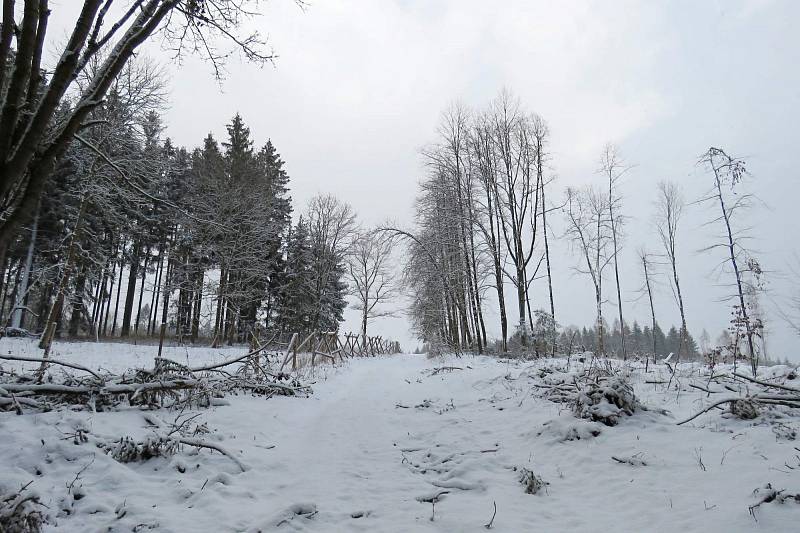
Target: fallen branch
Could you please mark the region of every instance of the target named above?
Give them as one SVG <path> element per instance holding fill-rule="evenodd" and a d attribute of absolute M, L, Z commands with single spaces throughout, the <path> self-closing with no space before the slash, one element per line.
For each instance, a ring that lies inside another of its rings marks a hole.
<path fill-rule="evenodd" d="M 733 375 L 740 378 L 763 386 L 781 389 L 791 392 L 800 393 L 800 389 L 790 387 L 764 381 L 735 372 L 734 371 Z"/>
<path fill-rule="evenodd" d="M 33 362 L 52 364 L 63 366 L 86 372 L 101 380 L 101 376 L 94 371 L 90 369 L 80 365 L 63 361 L 48 358 L 48 359 L 28 357 L 9 355 L 0 355 L 0 359 L 7 360 Z"/>
<path fill-rule="evenodd" d="M 236 391 L 246 391 L 267 396 L 278 395 L 295 395 L 311 392 L 310 387 L 300 385 L 295 381 L 284 383 L 279 381 L 281 377 L 267 372 L 254 356 L 267 348 L 263 346 L 241 357 L 206 366 L 191 368 L 170 360 L 157 358 L 153 369 L 141 369 L 119 375 L 102 375 L 75 364 L 52 360 L 46 362 L 88 372 L 92 376 L 78 377 L 68 374 L 59 381 L 40 383 L 35 380 L 35 376 L 12 375 L 12 382 L 0 382 L 0 410 L 14 410 L 20 414 L 23 406 L 39 409 L 49 409 L 58 404 L 83 404 L 94 410 L 116 405 L 127 396 L 128 404 L 153 405 L 174 407 L 193 403 L 200 406 L 212 405 L 214 399 Z M 43 360 L 36 358 L 12 357 L 37 363 Z M 226 371 L 221 368 L 239 362 L 235 370 Z M 194 374 L 199 372 L 216 370 L 216 374 Z"/>
<path fill-rule="evenodd" d="M 715 408 L 726 403 L 730 403 L 743 399 L 741 398 L 725 398 L 727 399 L 720 400 L 711 404 L 702 410 L 696 413 L 690 417 L 681 421 L 676 424 L 681 425 L 689 422 L 700 416 L 705 413 L 710 411 Z"/>
<path fill-rule="evenodd" d="M 152 391 L 162 391 L 194 388 L 201 384 L 201 380 L 191 379 L 181 380 L 161 381 L 129 384 L 115 383 L 96 386 L 87 385 L 77 386 L 56 384 L 8 383 L 1 385 L 5 390 L 11 393 L 20 392 L 31 392 L 41 394 L 71 394 L 75 395 L 94 394 L 120 394 L 131 393 L 135 397 L 143 392 Z"/>
<path fill-rule="evenodd" d="M 198 439 L 182 437 L 175 439 L 182 444 L 200 448 L 205 448 L 217 451 L 226 456 L 234 462 L 239 467 L 242 472 L 246 472 L 249 468 L 230 452 L 224 448 L 216 444 Z"/>
<path fill-rule="evenodd" d="M 633 466 L 647 466 L 647 462 L 642 459 L 639 455 L 640 454 L 636 454 L 630 457 L 624 457 L 610 456 L 613 460 L 621 464 L 627 464 Z"/>
<path fill-rule="evenodd" d="M 217 444 L 194 438 L 182 437 L 173 437 L 172 434 L 180 429 L 180 426 L 176 427 L 173 425 L 173 430 L 166 434 L 157 434 L 160 439 L 164 440 L 168 439 L 182 444 L 200 448 L 204 448 L 217 451 L 232 460 L 240 469 L 243 472 L 247 471 L 249 468 L 239 460 L 236 456 L 226 449 Z M 143 415 L 146 421 L 160 431 L 166 431 L 165 424 L 158 418 L 154 415 L 149 413 L 144 413 Z"/>
<path fill-rule="evenodd" d="M 447 371 L 450 372 L 458 370 L 463 370 L 463 368 L 462 367 L 450 366 L 444 366 L 440 367 L 436 367 L 432 370 L 431 375 L 431 376 L 439 374 L 441 372 Z"/>
<path fill-rule="evenodd" d="M 257 355 L 266 349 L 268 345 L 264 345 L 259 348 L 252 351 L 242 356 L 224 361 L 220 363 L 212 364 L 198 367 L 190 368 L 189 371 L 193 373 L 205 371 L 212 370 L 233 364 Z"/>

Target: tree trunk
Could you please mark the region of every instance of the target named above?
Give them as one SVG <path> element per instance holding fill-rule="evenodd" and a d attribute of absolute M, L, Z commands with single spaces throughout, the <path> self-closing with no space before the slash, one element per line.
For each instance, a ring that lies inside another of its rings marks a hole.
<path fill-rule="evenodd" d="M 73 338 L 77 337 L 80 324 L 80 320 L 84 305 L 83 298 L 85 290 L 86 280 L 85 267 L 82 267 L 80 272 L 76 279 L 75 286 L 75 290 L 73 294 L 71 303 L 72 311 L 70 318 L 68 329 L 68 333 L 69 337 Z"/>
<path fill-rule="evenodd" d="M 127 289 L 124 308 L 120 336 L 124 338 L 130 336 L 131 323 L 133 311 L 133 307 L 136 293 L 136 281 L 138 276 L 139 262 L 141 250 L 140 249 L 140 243 L 137 241 L 134 246 L 132 253 L 128 278 Z"/>
<path fill-rule="evenodd" d="M 163 257 L 164 247 L 163 240 L 159 248 L 158 261 L 155 273 L 154 274 L 154 288 L 151 300 L 150 310 L 148 314 L 148 322 L 146 332 L 148 336 L 154 334 L 155 323 L 157 320 L 157 312 L 161 286 L 161 279 L 163 267 Z"/>
<path fill-rule="evenodd" d="M 9 318 L 11 317 L 15 309 L 15 303 L 18 299 L 18 295 L 21 275 L 24 268 L 22 264 L 19 264 L 16 269 L 11 269 L 9 275 L 12 270 L 15 272 L 13 288 L 9 299 L 10 301 Z M 6 295 L 4 293 L 3 302 L 3 308 L 5 308 L 6 299 Z"/>
<path fill-rule="evenodd" d="M 681 319 L 681 329 L 679 351 L 679 359 L 683 356 L 686 348 L 688 333 L 685 316 L 683 300 L 675 261 L 673 254 L 672 268 L 673 276 L 673 280 L 675 284 L 676 292 L 679 308 Z"/>
<path fill-rule="evenodd" d="M 218 289 L 215 324 L 212 342 L 212 348 L 218 348 L 221 342 L 221 331 L 223 324 L 223 310 L 225 303 L 224 297 L 225 287 L 225 282 L 227 275 L 225 267 L 223 265 L 220 270 L 220 279 Z"/>
<path fill-rule="evenodd" d="M 526 289 L 525 291 L 526 274 L 525 269 L 521 267 L 521 262 L 516 269 L 517 283 L 516 283 L 519 317 L 519 324 L 520 342 L 523 347 L 527 346 L 527 335 L 526 312 Z M 517 249 L 521 251 L 520 247 Z"/>
<path fill-rule="evenodd" d="M 721 187 L 721 181 L 719 175 L 719 171 L 715 165 L 713 165 L 717 191 L 728 240 L 727 246 L 730 256 L 731 263 L 735 274 L 740 308 L 739 312 L 745 325 L 751 366 L 754 377 L 757 371 L 757 355 L 755 351 L 753 339 L 753 333 L 746 305 L 741 275 L 736 258 L 735 243 L 730 222 L 730 215 L 724 200 Z"/>
<path fill-rule="evenodd" d="M 113 259 L 111 263 L 111 274 L 105 316 L 103 320 L 102 334 L 105 338 L 107 331 L 107 327 L 110 314 L 110 309 L 114 291 L 114 286 L 117 281 L 116 267 L 116 259 L 119 252 L 119 244 L 116 245 L 114 252 Z M 122 266 L 122 262 L 120 262 L 119 278 L 121 282 Z M 115 316 L 116 314 L 116 308 L 115 310 Z"/>
<path fill-rule="evenodd" d="M 37 208 L 34 218 L 31 233 L 29 246 L 27 251 L 25 265 L 19 288 L 15 304 L 15 308 L 12 312 L 11 328 L 21 328 L 24 321 L 24 302 L 27 297 L 30 276 L 32 268 L 34 252 L 36 243 L 39 215 L 39 208 Z"/>
<path fill-rule="evenodd" d="M 612 238 L 614 250 L 614 267 L 616 286 L 618 301 L 618 313 L 620 325 L 621 348 L 623 360 L 627 359 L 623 313 L 618 263 L 618 256 L 619 250 L 618 246 L 617 229 L 614 216 L 613 201 L 613 191 L 611 174 L 609 174 L 609 213 L 611 225 Z"/>
<path fill-rule="evenodd" d="M 192 344 L 196 342 L 199 334 L 200 316 L 202 308 L 202 297 L 204 273 L 202 269 L 198 267 L 195 282 L 196 286 L 194 294 L 194 303 L 193 301 L 194 311 L 192 320 L 191 335 Z"/>
<path fill-rule="evenodd" d="M 142 279 L 137 306 L 137 310 L 134 328 L 134 332 L 138 334 L 139 325 L 140 323 L 142 300 L 146 282 L 147 268 L 149 263 L 150 255 L 150 246 L 148 245 L 145 252 L 144 263 L 142 271 Z"/>
<path fill-rule="evenodd" d="M 490 246 L 492 250 L 492 255 L 494 270 L 497 295 L 501 326 L 501 348 L 504 353 L 508 351 L 508 325 L 504 293 L 504 281 L 501 263 L 500 262 L 500 250 L 498 240 L 498 235 L 495 231 L 495 216 L 492 200 L 491 190 L 487 188 L 487 211 L 489 220 L 490 236 Z"/>
<path fill-rule="evenodd" d="M 125 262 L 124 261 L 124 250 L 125 246 L 123 242 L 121 246 L 120 257 L 120 262 L 119 277 L 115 302 L 115 306 L 112 325 L 111 334 L 113 336 L 116 330 L 117 320 L 120 301 L 121 292 L 123 275 Z"/>
<path fill-rule="evenodd" d="M 49 311 L 47 320 L 45 322 L 45 330 L 38 346 L 45 351 L 45 359 L 49 353 L 56 327 L 59 323 L 66 291 L 75 262 L 77 258 L 77 242 L 82 237 L 85 213 L 88 202 L 85 194 L 81 200 L 80 206 L 77 217 L 75 228 L 71 236 L 63 272 L 57 291 L 55 299 Z M 43 364 L 42 369 L 47 365 Z"/>
<path fill-rule="evenodd" d="M 653 339 L 653 363 L 656 364 L 656 339 L 655 335 L 656 321 L 656 317 L 654 307 L 653 298 L 647 261 L 646 257 L 643 256 L 642 259 L 649 302 L 651 312 Z M 646 363 L 650 359 L 646 358 Z M 647 363 L 646 365 L 646 372 L 647 370 Z"/>
<path fill-rule="evenodd" d="M 540 189 L 541 191 L 542 213 L 542 223 L 545 252 L 545 258 L 547 274 L 549 296 L 550 312 L 554 328 L 556 323 L 554 304 L 553 286 L 551 272 L 551 265 L 549 249 L 548 234 L 548 228 L 546 219 L 547 207 L 545 199 L 545 185 L 543 182 Z M 557 343 L 554 339 L 551 356 L 555 358 L 556 352 L 556 347 Z"/>

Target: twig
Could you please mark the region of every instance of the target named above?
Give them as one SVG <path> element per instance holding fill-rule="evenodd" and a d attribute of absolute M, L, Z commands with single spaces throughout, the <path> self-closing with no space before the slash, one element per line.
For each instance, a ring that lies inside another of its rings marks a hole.
<path fill-rule="evenodd" d="M 491 529 L 496 515 L 497 510 L 496 501 L 493 502 L 494 509 L 493 514 L 490 521 L 484 526 L 487 529 Z"/>

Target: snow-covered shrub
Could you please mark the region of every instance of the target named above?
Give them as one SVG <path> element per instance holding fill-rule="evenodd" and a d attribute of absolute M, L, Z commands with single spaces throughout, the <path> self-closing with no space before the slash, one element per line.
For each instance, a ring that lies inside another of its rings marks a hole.
<path fill-rule="evenodd" d="M 39 533 L 44 523 L 44 518 L 40 509 L 41 505 L 38 495 L 26 491 L 24 486 L 20 491 L 0 493 L 0 533 Z"/>
<path fill-rule="evenodd" d="M 562 416 L 548 421 L 543 424 L 543 429 L 537 433 L 537 436 L 548 435 L 552 436 L 555 442 L 564 442 L 580 440 L 589 440 L 600 435 L 602 432 L 603 425 L 597 422 L 582 420 L 576 420 L 571 416 Z"/>
<path fill-rule="evenodd" d="M 179 443 L 176 441 L 167 437 L 157 436 L 148 436 L 144 441 L 138 442 L 129 437 L 123 437 L 118 441 L 100 446 L 107 454 L 117 461 L 122 463 L 139 462 L 146 461 L 152 458 L 159 457 L 169 457 L 175 454 L 178 450 Z"/>
<path fill-rule="evenodd" d="M 777 422 L 772 425 L 772 430 L 778 440 L 787 440 L 794 441 L 797 437 L 798 433 L 796 428 L 792 425 L 786 424 L 779 422 Z"/>
<path fill-rule="evenodd" d="M 633 388 L 627 378 L 618 374 L 600 378 L 596 381 L 590 381 L 582 385 L 574 400 L 573 411 L 576 417 L 599 422 L 608 426 L 615 426 L 618 422 L 620 417 L 624 415 L 631 416 L 639 405 L 635 396 Z"/>
<path fill-rule="evenodd" d="M 762 487 L 757 488 L 753 491 L 753 495 L 756 499 L 756 503 L 748 507 L 750 513 L 755 519 L 755 510 L 763 504 L 768 503 L 773 503 L 783 504 L 788 502 L 792 502 L 800 504 L 800 493 L 786 493 L 786 489 L 776 490 L 769 482 Z"/>
<path fill-rule="evenodd" d="M 541 477 L 536 475 L 533 471 L 523 467 L 520 468 L 519 482 L 524 486 L 525 493 L 530 494 L 537 494 L 542 488 L 546 488 L 547 484 Z"/>
<path fill-rule="evenodd" d="M 756 403 L 750 399 L 746 398 L 742 398 L 731 402 L 730 407 L 731 413 L 738 418 L 745 420 L 750 420 L 755 419 L 760 414 Z"/>

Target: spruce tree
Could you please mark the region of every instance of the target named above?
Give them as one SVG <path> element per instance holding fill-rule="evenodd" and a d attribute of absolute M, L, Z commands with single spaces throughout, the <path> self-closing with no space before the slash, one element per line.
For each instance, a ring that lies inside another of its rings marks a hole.
<path fill-rule="evenodd" d="M 284 282 L 279 291 L 278 314 L 277 321 L 282 331 L 288 333 L 307 333 L 311 328 L 313 300 L 311 290 L 311 277 L 313 260 L 307 225 L 301 216 L 296 225 L 289 235 L 286 246 L 286 253 L 285 270 L 283 276 Z"/>

